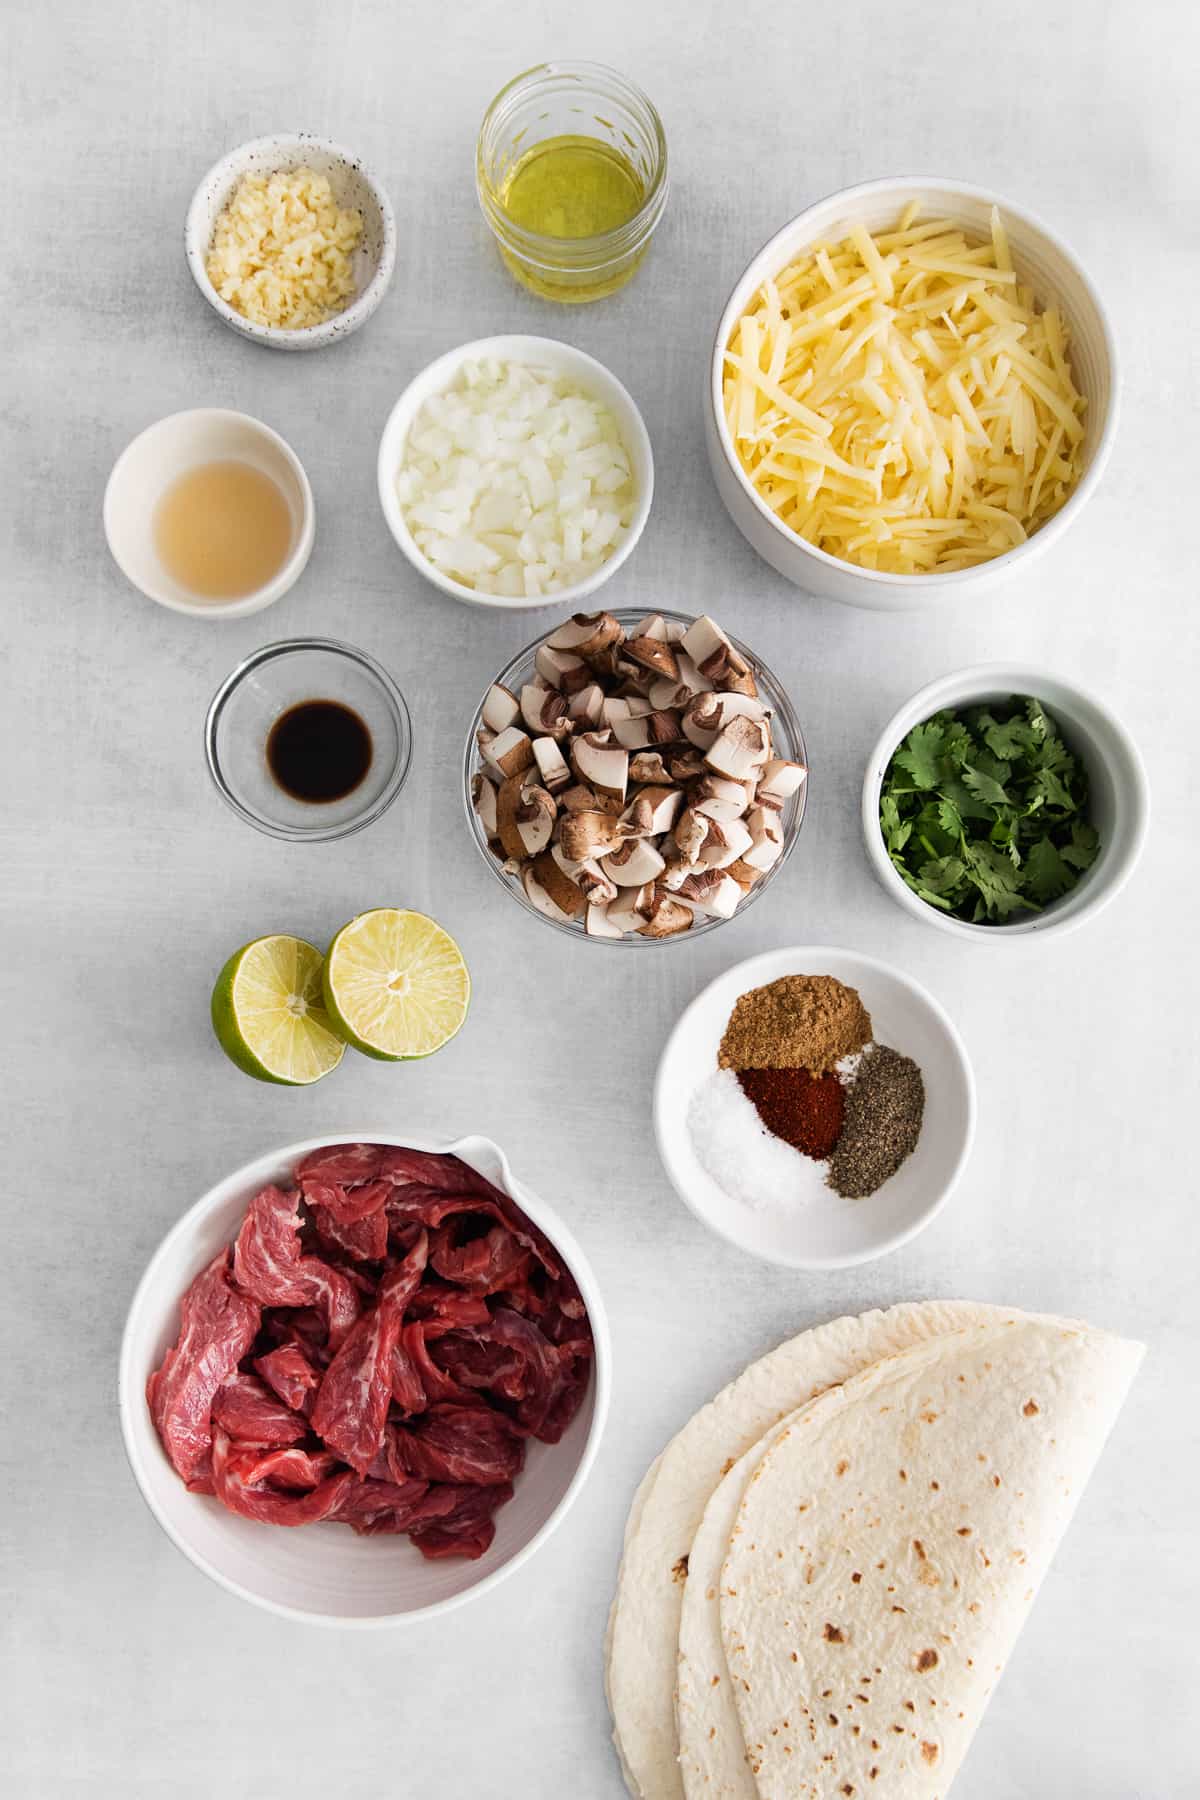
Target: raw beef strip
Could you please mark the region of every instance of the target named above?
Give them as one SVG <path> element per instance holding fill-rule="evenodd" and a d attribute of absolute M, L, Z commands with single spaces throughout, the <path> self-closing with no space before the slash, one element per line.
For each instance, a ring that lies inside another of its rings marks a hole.
<path fill-rule="evenodd" d="M 388 1479 L 359 1479 L 346 1492 L 338 1507 L 337 1520 L 351 1524 L 359 1533 L 405 1532 L 414 1526 L 426 1524 L 452 1511 L 456 1502 L 455 1493 L 442 1488 L 431 1488 L 427 1482 L 402 1476 L 399 1481 Z"/>
<path fill-rule="evenodd" d="M 391 1368 L 391 1391 L 394 1404 L 407 1417 L 424 1411 L 427 1402 L 427 1395 L 418 1366 L 407 1340 L 407 1333 L 411 1327 L 404 1326 L 400 1338 L 393 1350 Z"/>
<path fill-rule="evenodd" d="M 381 1208 L 368 1216 L 345 1223 L 325 1205 L 311 1203 L 312 1219 L 318 1237 L 326 1248 L 344 1253 L 356 1261 L 383 1261 L 388 1255 L 388 1220 Z"/>
<path fill-rule="evenodd" d="M 366 1144 L 350 1144 L 323 1148 L 310 1153 L 296 1168 L 296 1180 L 304 1187 L 311 1181 L 335 1182 L 339 1184 L 352 1184 L 372 1181 L 379 1173 L 383 1150 L 381 1146 Z"/>
<path fill-rule="evenodd" d="M 325 1319 L 330 1349 L 336 1351 L 344 1341 L 360 1312 L 356 1289 L 347 1276 L 316 1257 L 302 1255 L 299 1239 L 299 1195 L 270 1185 L 252 1199 L 234 1247 L 234 1280 L 241 1290 L 265 1306 L 317 1307 Z"/>
<path fill-rule="evenodd" d="M 503 1400 L 515 1403 L 515 1420 L 522 1430 L 546 1442 L 558 1442 L 577 1409 L 586 1385 L 587 1357 L 580 1352 L 590 1352 L 590 1337 L 579 1344 L 560 1347 L 552 1344 L 532 1321 L 506 1307 L 496 1307 L 487 1325 L 451 1332 L 435 1344 L 430 1353 L 434 1363 L 459 1384 L 493 1392 Z"/>
<path fill-rule="evenodd" d="M 229 1252 L 225 1247 L 193 1281 L 181 1299 L 179 1339 L 147 1382 L 147 1400 L 158 1432 L 170 1461 L 186 1483 L 206 1476 L 211 1446 L 211 1410 L 217 1391 L 233 1375 L 258 1333 L 261 1308 L 234 1288 L 227 1278 Z"/>
<path fill-rule="evenodd" d="M 239 1443 L 262 1447 L 284 1447 L 298 1442 L 307 1435 L 305 1420 L 283 1403 L 254 1375 L 238 1372 L 218 1392 L 212 1407 L 212 1420 Z"/>
<path fill-rule="evenodd" d="M 307 1415 L 313 1403 L 313 1398 L 321 1380 L 321 1374 L 310 1362 L 298 1344 L 285 1344 L 255 1359 L 254 1366 L 263 1379 L 285 1405 L 294 1411 Z"/>
<path fill-rule="evenodd" d="M 434 1321 L 407 1323 L 402 1332 L 400 1347 L 403 1353 L 404 1372 L 412 1371 L 427 1403 L 448 1402 L 476 1403 L 477 1395 L 434 1362 L 429 1351 L 429 1342 L 445 1334 L 447 1327 Z M 399 1386 L 402 1374 L 397 1358 L 393 1358 L 393 1386 Z M 403 1405 L 398 1396 L 397 1401 L 405 1411 L 417 1410 Z"/>
<path fill-rule="evenodd" d="M 304 1452 L 280 1450 L 265 1458 L 259 1450 L 237 1446 L 218 1428 L 214 1435 L 212 1453 L 213 1483 L 216 1496 L 232 1512 L 256 1521 L 296 1527 L 331 1517 L 356 1477 L 348 1470 L 328 1475 L 308 1492 L 285 1494 L 266 1485 L 262 1472 L 278 1464 L 277 1459 L 290 1457 L 293 1468 Z"/>
<path fill-rule="evenodd" d="M 409 1319 L 433 1318 L 451 1326 L 486 1323 L 491 1314 L 484 1296 L 465 1292 L 460 1288 L 427 1279 L 414 1297 L 408 1311 Z"/>
<path fill-rule="evenodd" d="M 381 1445 L 392 1392 L 393 1353 L 400 1338 L 405 1307 L 421 1280 L 427 1262 L 428 1240 L 424 1233 L 403 1261 L 389 1269 L 380 1286 L 377 1304 L 354 1328 L 326 1372 L 311 1416 L 315 1434 L 361 1474 L 365 1474 Z"/>
<path fill-rule="evenodd" d="M 457 1495 L 454 1508 L 433 1525 L 411 1533 L 412 1541 L 428 1559 L 457 1555 L 477 1560 L 490 1546 L 496 1533 L 492 1513 L 513 1497 L 512 1483 L 493 1487 L 468 1487 L 442 1490 Z"/>
<path fill-rule="evenodd" d="M 532 1255 L 504 1225 L 494 1225 L 483 1235 L 471 1235 L 469 1216 L 460 1215 L 436 1231 L 431 1244 L 430 1264 L 445 1280 L 480 1294 L 495 1292 L 521 1280 L 532 1264 Z"/>
<path fill-rule="evenodd" d="M 391 1183 L 384 1181 L 369 1182 L 355 1187 L 347 1187 L 335 1182 L 310 1180 L 302 1184 L 304 1199 L 309 1206 L 320 1206 L 332 1214 L 340 1223 L 351 1224 L 382 1211 L 392 1192 Z"/>
<path fill-rule="evenodd" d="M 523 1244 L 534 1252 L 552 1277 L 561 1272 L 556 1253 L 544 1234 L 532 1223 L 509 1196 L 456 1156 L 424 1153 L 392 1146 L 383 1151 L 378 1174 L 394 1183 L 395 1191 L 390 1207 L 412 1208 L 419 1194 L 426 1205 L 439 1194 L 458 1197 L 474 1195 L 488 1203 L 485 1209 L 501 1222 L 506 1223 Z M 441 1218 L 423 1219 L 425 1223 L 441 1223 Z M 452 1210 L 472 1210 L 459 1206 Z"/>
<path fill-rule="evenodd" d="M 503 1415 L 486 1406 L 465 1407 L 440 1405 L 431 1408 L 410 1427 L 390 1427 L 388 1433 L 388 1457 L 394 1480 L 407 1475 L 440 1482 L 488 1486 L 511 1480 L 522 1468 L 523 1441 Z"/>
<path fill-rule="evenodd" d="M 248 1457 L 239 1472 L 246 1485 L 255 1486 L 270 1482 L 280 1487 L 302 1491 L 314 1489 L 324 1480 L 342 1469 L 338 1459 L 330 1452 L 323 1450 L 312 1451 L 299 1447 L 259 1450 L 257 1463 Z M 231 1444 L 231 1451 L 253 1450 L 253 1446 Z"/>

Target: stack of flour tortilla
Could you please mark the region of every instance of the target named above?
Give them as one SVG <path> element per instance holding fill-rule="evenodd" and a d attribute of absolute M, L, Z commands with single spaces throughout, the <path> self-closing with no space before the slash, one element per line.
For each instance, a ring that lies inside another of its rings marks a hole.
<path fill-rule="evenodd" d="M 606 1665 L 615 1741 L 630 1792 L 641 1800 L 941 1799 L 952 1782 L 1140 1362 L 1143 1348 L 1077 1322 L 966 1302 L 929 1302 L 847 1317 L 803 1333 L 758 1361 L 691 1419 L 652 1465 L 633 1501 L 609 1626 Z"/>

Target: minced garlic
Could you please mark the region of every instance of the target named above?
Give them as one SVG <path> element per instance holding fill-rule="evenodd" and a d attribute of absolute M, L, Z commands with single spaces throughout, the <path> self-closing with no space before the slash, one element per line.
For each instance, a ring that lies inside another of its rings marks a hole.
<path fill-rule="evenodd" d="M 358 211 L 338 209 L 328 179 L 304 166 L 267 175 L 246 174 L 216 224 L 205 272 L 220 297 L 254 324 L 293 330 L 319 324 L 343 309 L 356 293 L 351 257 L 364 228 Z"/>

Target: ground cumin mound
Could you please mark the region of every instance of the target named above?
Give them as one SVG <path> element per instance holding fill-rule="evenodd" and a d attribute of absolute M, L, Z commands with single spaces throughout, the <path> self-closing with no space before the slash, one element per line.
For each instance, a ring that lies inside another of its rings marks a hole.
<path fill-rule="evenodd" d="M 872 1038 L 872 1023 L 857 991 L 828 976 L 789 975 L 740 996 L 731 1014 L 719 1048 L 718 1066 L 731 1069 L 806 1068 L 816 1076 L 830 1071 L 845 1056 L 862 1049 Z"/>

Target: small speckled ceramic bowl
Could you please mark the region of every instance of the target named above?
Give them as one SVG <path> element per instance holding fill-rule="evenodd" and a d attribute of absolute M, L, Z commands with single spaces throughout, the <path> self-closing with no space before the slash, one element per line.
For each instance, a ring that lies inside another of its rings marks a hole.
<path fill-rule="evenodd" d="M 190 271 L 206 301 L 226 324 L 245 337 L 270 348 L 297 351 L 322 348 L 352 334 L 374 313 L 390 284 L 395 264 L 396 230 L 391 205 L 380 181 L 363 161 L 335 143 L 313 135 L 276 133 L 244 143 L 213 165 L 198 186 L 188 211 L 185 229 L 185 252 Z M 217 221 L 241 179 L 249 173 L 266 174 L 306 165 L 328 178 L 338 207 L 357 209 L 363 217 L 364 230 L 353 259 L 357 296 L 340 312 L 317 325 L 290 330 L 253 323 L 219 297 L 208 278 L 204 265 Z"/>

